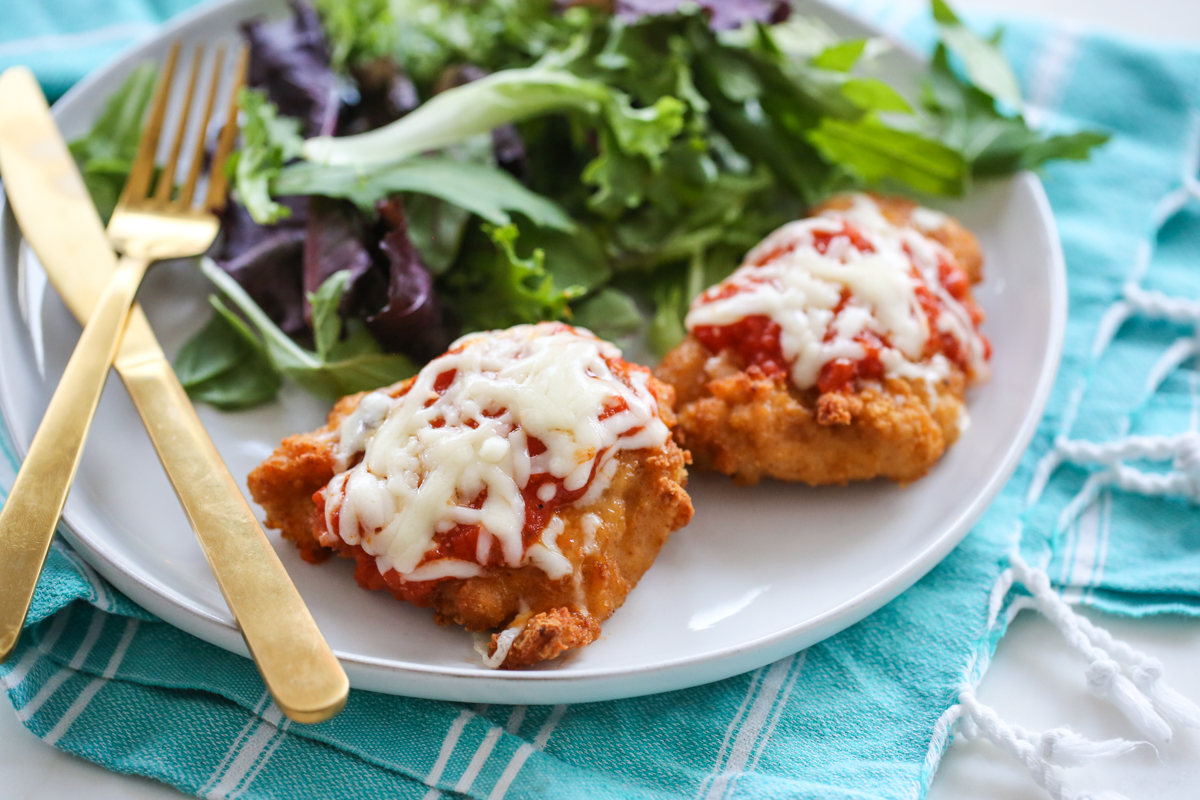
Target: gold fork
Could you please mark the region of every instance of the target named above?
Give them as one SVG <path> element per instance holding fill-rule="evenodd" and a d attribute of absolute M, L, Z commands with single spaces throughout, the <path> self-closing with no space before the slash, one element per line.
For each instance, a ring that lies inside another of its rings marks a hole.
<path fill-rule="evenodd" d="M 193 195 L 203 176 L 205 135 L 218 94 L 225 58 L 219 46 L 188 172 L 176 195 L 175 177 L 204 57 L 203 47 L 196 48 L 175 135 L 156 183 L 155 162 L 181 45 L 175 41 L 169 52 L 127 182 L 107 230 L 112 246 L 121 253 L 120 263 L 94 310 L 56 390 L 0 516 L 0 630 L 5 633 L 0 661 L 15 643 L 58 522 L 107 373 L 113 361 L 137 288 L 147 268 L 157 260 L 199 255 L 211 245 L 219 226 L 214 212 L 223 204 L 227 184 L 223 167 L 236 139 L 236 95 L 246 76 L 246 48 L 239 53 L 228 104 L 228 115 L 209 166 L 208 187 L 201 208 L 193 208 Z M 345 702 L 347 679 L 276 558 L 268 565 L 257 550 L 273 551 L 255 524 L 251 532 L 223 498 L 213 497 L 198 517 L 188 510 L 220 585 L 267 684 L 282 710 L 297 721 L 315 722 L 335 714 Z M 182 462 L 202 467 L 211 460 L 183 456 Z M 207 476 L 192 476 L 203 484 Z"/>

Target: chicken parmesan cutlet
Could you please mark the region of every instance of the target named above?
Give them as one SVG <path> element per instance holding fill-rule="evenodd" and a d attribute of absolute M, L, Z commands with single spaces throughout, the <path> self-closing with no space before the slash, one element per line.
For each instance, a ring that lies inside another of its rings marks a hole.
<path fill-rule="evenodd" d="M 733 275 L 696 297 L 686 318 L 687 338 L 667 355 L 655 374 L 677 390 L 677 442 L 690 451 L 697 467 L 729 474 L 737 483 L 752 484 L 764 477 L 822 485 L 884 477 L 904 484 L 923 477 L 969 423 L 964 398 L 966 386 L 987 379 L 991 345 L 978 329 L 985 317 L 970 290 L 981 278 L 982 258 L 976 238 L 954 219 L 902 199 L 850 193 L 830 199 L 809 218 L 786 224 L 753 249 Z"/>
<path fill-rule="evenodd" d="M 355 578 L 365 588 L 386 590 L 398 599 L 434 609 L 438 624 L 459 624 L 475 632 L 500 629 L 481 652 L 488 667 L 517 668 L 552 658 L 596 640 L 602 622 L 615 611 L 648 568 L 671 533 L 688 523 L 694 510 L 685 489 L 687 456 L 671 438 L 673 390 L 642 367 L 625 362 L 617 348 L 584 331 L 558 322 L 466 335 L 412 378 L 384 389 L 345 397 L 335 405 L 323 429 L 287 438 L 248 478 L 251 493 L 267 512 L 266 524 L 297 545 L 306 560 L 318 563 L 334 553 L 357 562 Z"/>

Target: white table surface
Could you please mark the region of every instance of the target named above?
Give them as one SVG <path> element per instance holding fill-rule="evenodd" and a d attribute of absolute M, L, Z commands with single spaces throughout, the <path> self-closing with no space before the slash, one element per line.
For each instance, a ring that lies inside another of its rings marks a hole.
<path fill-rule="evenodd" d="M 979 699 L 997 709 L 1006 720 L 1036 731 L 1066 725 L 1091 738 L 1138 738 L 1117 711 L 1087 694 L 1083 675 L 1086 663 L 1067 648 L 1058 632 L 1040 616 L 1028 611 L 1019 616 L 998 649 L 993 664 L 979 687 Z M 148 779 L 116 774 L 42 744 L 18 722 L 8 703 L 0 703 L 0 794 L 7 800 L 176 800 L 184 795 Z M 955 0 L 958 7 L 1062 19 L 1120 30 L 1127 34 L 1200 43 L 1200 0 Z M 1193 800 L 1200 795 L 1200 731 L 1185 731 L 1157 750 L 1146 747 L 1120 758 L 1067 771 L 1074 789 L 1119 791 L 1133 800 Z M 954 741 L 928 793 L 930 800 L 1025 800 L 1045 796 L 1022 767 L 988 743 Z M 1090 617 L 1133 645 L 1161 658 L 1167 680 L 1178 690 L 1200 702 L 1200 621 L 1173 617 L 1134 621 L 1089 612 Z"/>

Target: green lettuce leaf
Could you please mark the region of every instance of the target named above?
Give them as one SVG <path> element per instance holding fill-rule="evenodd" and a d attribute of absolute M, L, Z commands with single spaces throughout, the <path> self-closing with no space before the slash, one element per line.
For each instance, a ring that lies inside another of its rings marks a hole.
<path fill-rule="evenodd" d="M 520 212 L 536 224 L 566 231 L 573 229 L 571 218 L 554 202 L 529 190 L 507 173 L 492 166 L 442 157 L 429 156 L 411 159 L 387 166 L 369 169 L 343 165 L 337 166 L 300 162 L 284 167 L 272 184 L 271 192 L 278 196 L 309 194 L 348 198 L 368 213 L 372 213 L 376 202 L 396 192 L 413 192 L 437 197 L 475 214 L 493 224 L 503 226 L 512 223 L 508 212 Z"/>
<path fill-rule="evenodd" d="M 874 117 L 868 116 L 853 123 L 826 117 L 808 136 L 809 140 L 826 159 L 846 169 L 867 185 L 879 185 L 888 181 L 902 182 L 919 191 L 940 195 L 960 195 L 965 191 L 970 174 L 962 154 L 948 146 L 919 135 L 889 128 Z"/>
<path fill-rule="evenodd" d="M 231 157 L 226 168 L 232 173 L 238 198 L 258 224 L 270 224 L 290 215 L 290 210 L 272 199 L 271 184 L 280 174 L 284 165 L 300 155 L 302 143 L 299 120 L 279 115 L 274 104 L 268 101 L 264 93 L 256 89 L 242 88 L 237 99 L 243 116 L 241 131 L 242 145 Z"/>
<path fill-rule="evenodd" d="M 351 65 L 391 55 L 396 46 L 398 31 L 389 0 L 314 0 L 313 4 L 320 15 L 330 56 L 330 63 L 335 71 L 344 72 Z"/>
<path fill-rule="evenodd" d="M 614 340 L 635 334 L 643 327 L 644 322 L 642 314 L 635 300 L 627 293 L 611 287 L 606 287 L 576 305 L 573 309 L 572 324 L 590 330 L 602 339 Z"/>
<path fill-rule="evenodd" d="M 208 258 L 201 258 L 200 269 L 241 314 L 257 334 L 249 334 L 265 354 L 274 371 L 290 379 L 309 392 L 332 401 L 348 394 L 386 386 L 415 374 L 418 367 L 406 357 L 382 352 L 378 344 L 361 323 L 355 320 L 345 333 L 337 310 L 349 281 L 349 271 L 335 273 L 309 298 L 313 308 L 316 352 L 301 347 L 279 329 L 236 281 Z M 201 350 L 210 346 L 210 342 L 198 338 L 186 346 Z M 229 314 L 230 320 L 239 318 Z"/>
<path fill-rule="evenodd" d="M 157 67 L 151 64 L 142 64 L 135 69 L 122 85 L 107 101 L 102 112 L 87 135 L 71 142 L 69 148 L 79 168 L 90 196 L 105 224 L 115 208 L 136 154 L 143 120 L 157 81 Z"/>
<path fill-rule="evenodd" d="M 547 114 L 573 111 L 604 119 L 621 147 L 630 153 L 644 156 L 653 162 L 682 128 L 682 103 L 674 98 L 664 98 L 650 108 L 634 108 L 625 94 L 598 81 L 583 79 L 561 69 L 536 67 L 504 70 L 466 84 L 439 93 L 396 122 L 366 133 L 343 137 L 316 137 L 303 143 L 303 156 L 318 164 L 366 166 L 393 163 L 426 151 L 436 150 L 488 132 L 505 124 Z"/>
<path fill-rule="evenodd" d="M 1019 110 L 1023 103 L 1016 76 L 996 43 L 987 41 L 963 24 L 945 0 L 932 0 L 932 12 L 941 34 L 942 43 L 951 51 L 961 58 L 969 78 L 974 85 L 995 99 L 1002 101 Z"/>
<path fill-rule="evenodd" d="M 490 254 L 480 247 L 470 247 L 472 258 L 448 275 L 444 287 L 453 306 L 463 320 L 465 330 L 503 329 L 511 325 L 569 318 L 568 301 L 585 294 L 586 288 L 576 284 L 559 289 L 552 274 L 546 270 L 544 250 L 536 249 L 527 257 L 520 256 L 515 248 L 519 233 L 516 225 L 496 226 L 484 224 L 481 229 L 495 246 Z"/>
<path fill-rule="evenodd" d="M 275 398 L 281 386 L 281 376 L 272 363 L 263 345 L 242 319 L 228 309 L 219 298 L 213 296 L 209 299 L 215 311 L 207 324 L 183 345 L 176 357 L 174 367 L 178 379 L 193 401 L 206 403 L 222 410 L 238 410 L 256 406 Z"/>

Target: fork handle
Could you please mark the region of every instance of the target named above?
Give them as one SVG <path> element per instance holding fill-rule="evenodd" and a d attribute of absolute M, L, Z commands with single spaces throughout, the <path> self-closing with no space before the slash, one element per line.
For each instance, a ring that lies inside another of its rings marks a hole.
<path fill-rule="evenodd" d="M 159 350 L 123 352 L 116 364 L 185 510 L 228 605 L 239 624 L 246 643 L 275 702 L 288 717 L 299 722 L 316 723 L 339 713 L 348 696 L 348 679 L 202 425 L 172 369 Z"/>
<path fill-rule="evenodd" d="M 146 259 L 123 257 L 87 323 L 50 402 L 0 514 L 0 662 L 7 658 L 16 644 L 83 449 L 83 445 L 114 357 L 136 292 L 148 264 Z"/>

